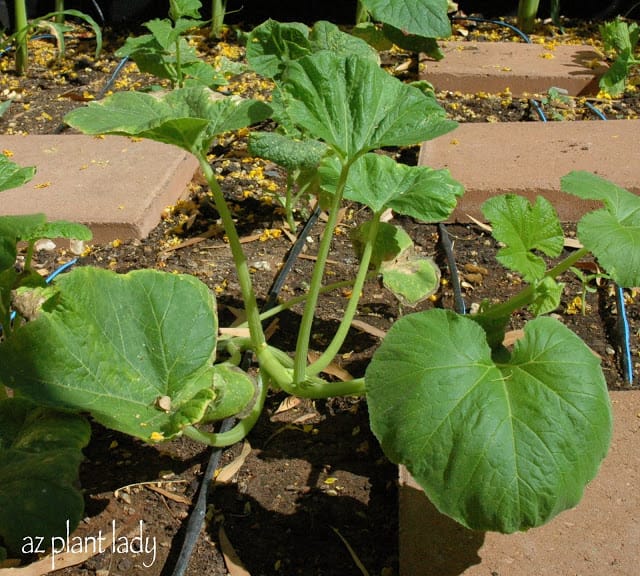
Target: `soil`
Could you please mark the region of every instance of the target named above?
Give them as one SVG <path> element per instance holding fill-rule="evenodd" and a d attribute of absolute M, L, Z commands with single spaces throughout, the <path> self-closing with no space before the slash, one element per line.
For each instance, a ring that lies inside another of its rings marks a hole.
<path fill-rule="evenodd" d="M 247 439 L 246 451 L 239 445 L 223 451 L 220 466 L 239 460 L 243 464 L 228 482 L 215 484 L 209 495 L 206 521 L 186 574 L 240 574 L 230 560 L 235 554 L 251 575 L 360 575 L 359 561 L 372 575 L 391 576 L 398 574 L 397 468 L 384 457 L 368 426 L 366 403 L 360 399 L 290 402 L 281 394 L 271 394 L 263 416 Z M 77 534 L 111 533 L 113 528 L 155 540 L 155 555 L 107 552 L 55 573 L 61 576 L 127 575 L 150 576 L 171 574 L 182 544 L 187 519 L 211 450 L 184 438 L 153 447 L 96 425 L 79 477 L 86 497 L 86 512 Z M 148 267 L 194 274 L 217 294 L 222 325 L 230 325 L 241 302 L 229 250 L 215 224 L 217 215 L 198 176 L 192 183 L 192 199 L 166 210 L 162 223 L 144 240 L 92 246 L 78 264 L 107 267 L 119 272 Z M 56 60 L 55 47 L 46 40 L 32 44 L 32 62 L 27 78 L 14 76 L 10 57 L 1 60 L 0 94 L 15 101 L 0 123 L 2 133 L 65 133 L 62 117 L 69 110 L 103 94 L 119 61 L 112 53 L 122 42 L 122 37 L 107 30 L 105 50 L 97 60 L 92 53 L 93 39 L 77 34 L 67 42 L 66 57 Z M 264 299 L 292 243 L 272 193 L 283 185 L 283 173 L 275 166 L 249 157 L 246 148 L 246 132 L 221 136 L 213 151 L 213 166 L 224 177 L 222 184 L 236 214 L 258 292 Z M 609 387 L 623 387 L 615 328 L 617 313 L 611 285 L 605 280 L 590 283 L 583 315 L 577 297 L 583 296 L 583 287 L 574 274 L 566 274 L 562 304 L 554 315 L 577 332 L 601 358 Z M 446 228 L 453 241 L 467 308 L 486 299 L 503 299 L 517 291 L 520 280 L 495 262 L 496 243 L 480 226 L 451 225 Z M 353 329 L 335 364 L 355 376 L 361 376 L 379 341 L 374 329 L 385 330 L 403 313 L 395 298 L 375 282 L 368 284 L 362 297 L 358 319 L 373 329 Z M 461 121 L 537 121 L 528 101 L 496 95 L 442 94 L 437 95 L 452 117 Z M 420 251 L 438 258 L 446 280 L 437 296 L 417 307 L 454 307 L 450 276 L 438 243 L 438 228 L 405 218 L 395 218 L 413 237 Z M 335 280 L 352 277 L 355 264 L 347 230 L 367 216 L 360 206 L 348 205 L 333 245 L 328 273 Z M 350 294 L 339 291 L 322 297 L 311 346 L 320 351 L 333 333 Z M 303 251 L 280 293 L 284 297 L 304 293 L 323 226 L 322 217 L 309 234 Z M 285 350 L 293 350 L 300 309 L 280 316 L 271 341 Z M 634 360 L 639 358 L 640 310 L 637 291 L 626 291 Z M 269 87 L 249 72 L 230 79 L 229 92 L 266 95 Z M 622 100 L 601 102 L 605 113 L 628 117 L 640 112 L 640 101 L 631 91 Z M 222 55 L 240 61 L 243 53 L 232 41 L 216 43 L 200 38 L 199 47 L 211 59 Z M 152 81 L 129 64 L 111 86 L 115 91 L 145 87 Z M 547 103 L 551 119 L 580 119 L 588 113 L 582 101 L 570 100 L 571 104 Z M 46 274 L 71 257 L 64 250 L 38 252 L 38 264 Z M 385 53 L 384 66 L 407 78 L 412 74 L 409 55 Z M 416 163 L 417 148 L 384 151 L 408 163 Z M 527 315 L 515 316 L 511 328 L 518 329 Z M 591 262 L 583 264 L 587 274 L 596 270 Z"/>

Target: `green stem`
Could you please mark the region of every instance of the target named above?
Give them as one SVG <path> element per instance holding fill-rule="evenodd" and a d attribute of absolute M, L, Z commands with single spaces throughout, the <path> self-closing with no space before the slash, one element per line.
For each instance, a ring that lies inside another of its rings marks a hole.
<path fill-rule="evenodd" d="M 199 442 L 215 447 L 223 448 L 237 443 L 246 437 L 258 420 L 263 410 L 266 397 L 269 386 L 259 379 L 260 394 L 255 404 L 246 418 L 241 419 L 230 431 L 219 433 L 210 433 L 199 429 L 194 426 L 189 426 L 184 429 L 184 435 Z"/>
<path fill-rule="evenodd" d="M 176 62 L 175 66 L 177 83 L 177 88 L 182 88 L 184 83 L 184 79 L 182 70 L 181 61 L 180 37 L 178 37 L 175 44 L 176 48 Z"/>
<path fill-rule="evenodd" d="M 536 286 L 531 284 L 505 302 L 491 306 L 482 312 L 482 316 L 489 318 L 503 318 L 511 315 L 515 311 L 525 307 L 534 301 Z M 583 247 L 577 250 L 554 267 L 546 272 L 545 276 L 554 279 L 566 271 L 583 257 L 589 254 L 589 250 Z"/>
<path fill-rule="evenodd" d="M 318 252 L 316 263 L 314 267 L 297 339 L 296 352 L 294 364 L 294 383 L 302 383 L 306 378 L 307 358 L 313 323 L 319 295 L 322 289 L 322 282 L 327 259 L 330 251 L 334 232 L 337 222 L 339 209 L 347 179 L 350 163 L 346 162 L 342 168 L 329 211 L 329 217 L 323 233 Z"/>
<path fill-rule="evenodd" d="M 517 25 L 524 33 L 530 33 L 533 29 L 534 22 L 538 11 L 539 0 L 519 0 L 517 16 Z"/>
<path fill-rule="evenodd" d="M 243 250 L 233 218 L 214 173 L 205 156 L 199 155 L 200 166 L 211 190 L 216 208 L 221 217 L 226 235 L 228 239 L 233 258 L 244 303 L 253 348 L 257 351 L 266 347 L 266 341 L 262 327 L 259 309 L 253 287 L 249 268 L 246 256 Z"/>
<path fill-rule="evenodd" d="M 369 228 L 367 240 L 364 247 L 360 262 L 360 266 L 354 283 L 352 293 L 339 326 L 330 344 L 316 361 L 307 367 L 307 374 L 312 376 L 316 375 L 322 371 L 331 363 L 343 344 L 347 336 L 357 309 L 360 298 L 365 282 L 369 276 L 369 266 L 373 252 L 380 220 L 380 214 L 375 214 L 372 220 Z"/>
<path fill-rule="evenodd" d="M 60 24 L 64 24 L 64 14 L 61 13 L 64 11 L 64 0 L 56 0 L 55 3 L 55 9 L 54 7 L 55 12 L 58 12 L 55 17 L 55 21 Z"/>
<path fill-rule="evenodd" d="M 213 40 L 221 37 L 223 28 L 225 14 L 226 12 L 226 0 L 212 0 L 212 15 L 210 36 Z"/>
<path fill-rule="evenodd" d="M 214 173 L 206 158 L 206 154 L 197 155 L 202 170 L 211 190 L 216 208 L 222 220 L 224 229 L 229 242 L 244 303 L 250 335 L 251 346 L 257 356 L 261 367 L 278 385 L 291 381 L 291 375 L 273 356 L 269 350 L 266 341 L 256 297 L 246 256 L 243 250 L 233 218 Z"/>
<path fill-rule="evenodd" d="M 292 298 L 273 307 L 266 311 L 261 313 L 260 317 L 263 322 L 268 319 L 284 311 L 289 309 L 298 304 L 304 302 L 308 298 L 308 294 L 304 294 Z M 355 279 L 349 279 L 325 285 L 321 288 L 320 293 L 322 294 L 330 292 L 340 288 L 349 287 L 354 285 Z M 366 280 L 373 278 L 378 274 L 374 271 L 369 271 Z M 242 323 L 237 325 L 240 327 L 244 327 L 247 323 Z"/>
<path fill-rule="evenodd" d="M 26 4 L 26 0 L 15 0 L 14 5 L 14 12 L 16 36 L 16 47 L 15 64 L 17 75 L 25 75 L 28 67 L 28 50 L 27 41 L 28 25 Z"/>
<path fill-rule="evenodd" d="M 362 0 L 357 0 L 355 20 L 356 25 L 359 24 L 365 23 L 369 21 L 369 13 L 367 9 L 363 4 Z"/>

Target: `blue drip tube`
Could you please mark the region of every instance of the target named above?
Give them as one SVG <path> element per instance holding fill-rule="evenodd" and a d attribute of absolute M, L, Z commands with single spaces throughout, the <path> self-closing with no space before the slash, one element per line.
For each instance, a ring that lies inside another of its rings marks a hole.
<path fill-rule="evenodd" d="M 618 318 L 617 327 L 618 331 L 617 335 L 622 354 L 621 362 L 624 380 L 627 385 L 633 386 L 633 362 L 630 342 L 631 334 L 626 308 L 623 288 L 615 284 L 615 290 Z M 587 101 L 585 104 L 592 112 L 602 120 L 607 120 L 606 115 L 600 110 Z"/>

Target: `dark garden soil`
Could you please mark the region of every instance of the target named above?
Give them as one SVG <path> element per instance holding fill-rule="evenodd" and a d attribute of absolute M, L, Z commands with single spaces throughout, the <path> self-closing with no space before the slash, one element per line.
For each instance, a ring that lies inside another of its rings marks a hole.
<path fill-rule="evenodd" d="M 225 483 L 216 483 L 209 497 L 206 522 L 186 575 L 245 574 L 230 567 L 235 553 L 251 575 L 360 575 L 359 562 L 374 576 L 392 576 L 398 572 L 397 468 L 386 460 L 368 426 L 366 402 L 356 399 L 290 402 L 277 393 L 268 398 L 266 411 L 244 445 L 224 450 L 220 464 L 243 463 Z M 81 471 L 81 484 L 86 496 L 86 517 L 79 527 L 79 534 L 111 534 L 114 528 L 129 536 L 141 535 L 157 545 L 154 553 L 103 553 L 56 574 L 72 576 L 116 575 L 151 576 L 171 574 L 182 543 L 186 521 L 211 450 L 184 438 L 152 447 L 96 425 Z M 96 265 L 122 272 L 147 267 L 194 274 L 216 292 L 223 326 L 232 324 L 241 305 L 230 253 L 216 225 L 217 215 L 198 176 L 192 182 L 192 199 L 167 210 L 163 222 L 145 240 L 92 246 L 79 265 Z M 1 59 L 0 96 L 15 102 L 0 123 L 1 133 L 65 133 L 62 118 L 67 111 L 101 95 L 118 62 L 113 53 L 123 40 L 110 33 L 102 56 L 94 59 L 92 38 L 70 38 L 65 59 L 55 61 L 55 46 L 45 41 L 33 45 L 30 73 L 24 80 L 13 75 L 11 58 Z M 278 167 L 249 157 L 244 133 L 224 135 L 213 150 L 212 161 L 235 212 L 259 293 L 264 297 L 293 242 L 272 197 L 284 180 Z M 554 314 L 583 337 L 601 359 L 610 388 L 623 387 L 615 328 L 617 316 L 612 286 L 605 280 L 589 284 L 584 315 L 579 302 L 584 290 L 574 274 L 566 274 L 562 305 Z M 504 299 L 519 289 L 520 280 L 495 262 L 496 243 L 478 226 L 451 225 L 447 228 L 452 240 L 468 309 L 486 299 Z M 336 361 L 331 377 L 361 376 L 384 331 L 403 313 L 393 296 L 373 281 L 365 288 L 358 318 L 363 324 L 354 329 Z M 453 118 L 463 121 L 537 121 L 528 101 L 499 95 L 440 94 L 441 101 Z M 451 278 L 438 245 L 438 228 L 404 219 L 395 220 L 410 232 L 420 250 L 442 262 L 444 279 L 441 293 L 418 307 L 453 307 Z M 357 205 L 346 206 L 326 274 L 333 281 L 351 277 L 356 262 L 347 238 L 349 229 L 366 216 Z M 335 331 L 350 293 L 339 290 L 322 298 L 311 346 L 319 352 Z M 304 249 L 280 293 L 283 298 L 304 293 L 323 226 L 322 217 L 308 236 Z M 274 323 L 271 342 L 291 352 L 300 310 L 294 309 Z M 614 117 L 636 117 L 640 107 L 639 98 L 630 92 L 622 101 L 600 101 L 604 112 Z M 639 291 L 626 291 L 636 371 L 640 352 L 637 335 L 640 329 Z M 267 96 L 269 85 L 246 73 L 233 79 L 227 89 L 236 93 Z M 150 82 L 129 64 L 112 85 L 113 91 L 144 87 Z M 241 61 L 242 51 L 231 42 L 215 44 L 202 39 L 199 46 L 212 58 L 222 56 Z M 580 101 L 550 103 L 548 109 L 564 119 L 582 119 L 588 112 Z M 400 74 L 410 74 L 411 58 L 398 52 L 384 55 L 384 65 Z M 37 254 L 44 274 L 71 257 L 59 250 Z M 408 163 L 416 163 L 417 148 L 387 151 Z M 594 263 L 583 263 L 586 274 L 596 271 Z M 524 315 L 514 318 L 513 330 L 520 327 Z"/>

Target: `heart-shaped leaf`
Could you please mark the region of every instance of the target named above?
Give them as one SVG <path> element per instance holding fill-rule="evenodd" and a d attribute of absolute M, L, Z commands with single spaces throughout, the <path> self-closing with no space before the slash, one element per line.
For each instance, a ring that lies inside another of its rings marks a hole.
<path fill-rule="evenodd" d="M 282 97 L 290 119 L 300 127 L 306 130 L 311 138 L 323 140 L 345 158 L 354 159 L 362 153 L 385 146 L 412 145 L 444 134 L 455 128 L 456 123 L 446 118 L 446 114 L 433 97 L 426 95 L 417 88 L 407 85 L 390 75 L 369 59 L 358 56 L 339 56 L 327 51 L 323 51 L 290 63 L 285 71 L 280 89 L 285 93 Z"/>
<path fill-rule="evenodd" d="M 563 510 L 574 506 L 581 498 L 585 485 L 594 477 L 608 449 L 613 426 L 608 393 L 598 359 L 574 333 L 553 318 L 539 317 L 529 322 L 506 363 L 495 363 L 481 327 L 470 319 L 445 310 L 432 310 L 402 317 L 392 327 L 366 371 L 366 388 L 372 428 L 390 460 L 406 465 L 438 509 L 469 528 L 509 533 L 541 525 Z"/>
<path fill-rule="evenodd" d="M 583 245 L 593 253 L 608 273 L 620 286 L 627 287 L 640 286 L 640 201 L 638 196 L 594 174 L 583 171 L 575 171 L 561 178 L 561 189 L 582 199 L 602 201 L 606 208 L 587 213 L 578 223 L 578 236 Z"/>
<path fill-rule="evenodd" d="M 57 294 L 44 304 L 36 320 L 27 323 L 0 345 L 1 382 L 43 405 L 87 412 L 104 425 L 146 440 L 159 440 L 179 433 L 180 427 L 197 422 L 215 396 L 212 364 L 215 355 L 217 324 L 214 297 L 203 283 L 191 276 L 169 274 L 151 270 L 136 271 L 123 275 L 100 269 L 79 268 L 56 279 Z"/>
<path fill-rule="evenodd" d="M 43 537 L 45 542 L 50 542 L 52 537 L 65 535 L 68 521 L 72 531 L 82 517 L 84 506 L 83 496 L 77 486 L 78 468 L 83 458 L 82 449 L 88 443 L 90 436 L 90 426 L 83 417 L 38 407 L 23 399 L 7 399 L 0 402 L 0 540 L 14 556 L 20 555 L 24 545 Z"/>
<path fill-rule="evenodd" d="M 407 166 L 381 154 L 369 153 L 359 158 L 350 167 L 344 193 L 346 199 L 362 203 L 378 214 L 389 207 L 399 214 L 411 216 L 425 222 L 437 222 L 448 218 L 456 205 L 456 198 L 462 195 L 464 190 L 461 184 L 454 180 L 447 169 L 436 170 L 423 166 Z M 331 192 L 335 191 L 340 173 L 340 162 L 336 157 L 329 157 L 322 163 L 320 170 L 323 188 Z"/>
<path fill-rule="evenodd" d="M 522 274 L 526 282 L 534 282 L 541 279 L 546 270 L 546 262 L 532 251 L 538 250 L 553 258 L 561 253 L 564 243 L 564 234 L 556 212 L 551 203 L 540 195 L 533 206 L 523 196 L 508 194 L 491 198 L 482 205 L 483 214 L 492 224 L 494 238 L 507 245 L 498 251 L 496 258 L 505 266 Z"/>

